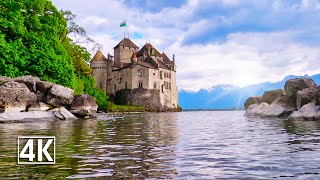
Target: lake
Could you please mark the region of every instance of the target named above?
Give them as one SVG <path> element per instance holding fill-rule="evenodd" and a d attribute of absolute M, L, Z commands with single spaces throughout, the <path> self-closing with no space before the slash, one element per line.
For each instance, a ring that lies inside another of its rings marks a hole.
<path fill-rule="evenodd" d="M 276 178 L 299 179 L 320 179 L 320 122 L 306 121 L 293 121 L 278 119 L 246 118 L 243 111 L 191 111 L 178 113 L 160 113 L 130 114 L 111 120 L 94 120 L 37 122 L 33 123 L 0 124 L 0 177 L 11 179 L 32 178 L 46 179 L 55 178 L 88 178 L 101 177 L 101 179 L 116 178 L 142 179 L 146 178 L 155 179 L 267 179 Z M 56 165 L 17 165 L 17 136 L 47 135 L 56 137 Z"/>

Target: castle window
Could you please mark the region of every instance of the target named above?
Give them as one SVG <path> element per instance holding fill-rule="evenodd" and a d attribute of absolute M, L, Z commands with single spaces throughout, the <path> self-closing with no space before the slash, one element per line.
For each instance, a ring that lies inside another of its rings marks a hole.
<path fill-rule="evenodd" d="M 164 72 L 160 71 L 160 79 L 163 79 L 163 73 Z"/>
<path fill-rule="evenodd" d="M 164 92 L 164 85 L 161 86 L 162 92 L 163 94 Z"/>
<path fill-rule="evenodd" d="M 169 83 L 169 90 L 171 90 L 171 83 Z"/>
<path fill-rule="evenodd" d="M 138 73 L 139 76 L 143 76 L 144 75 L 144 71 L 143 70 L 139 70 Z"/>
<path fill-rule="evenodd" d="M 141 88 L 143 88 L 143 86 L 142 82 L 139 82 L 139 83 L 138 87 Z"/>
<path fill-rule="evenodd" d="M 157 89 L 157 84 L 158 83 L 154 82 L 153 87 L 155 89 Z"/>
<path fill-rule="evenodd" d="M 171 78 L 171 73 L 169 73 L 169 78 Z"/>

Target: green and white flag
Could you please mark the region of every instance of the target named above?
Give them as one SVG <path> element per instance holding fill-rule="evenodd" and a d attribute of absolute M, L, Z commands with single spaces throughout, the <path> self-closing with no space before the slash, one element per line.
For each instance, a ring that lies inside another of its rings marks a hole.
<path fill-rule="evenodd" d="M 126 26 L 126 20 L 124 21 L 120 24 L 120 27 L 122 27 Z"/>

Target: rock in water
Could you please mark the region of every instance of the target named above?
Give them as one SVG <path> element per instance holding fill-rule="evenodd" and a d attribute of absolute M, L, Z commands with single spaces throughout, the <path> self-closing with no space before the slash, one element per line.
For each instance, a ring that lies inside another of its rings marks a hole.
<path fill-rule="evenodd" d="M 289 119 L 294 120 L 316 120 L 319 113 L 320 107 L 320 106 L 316 106 L 315 103 L 311 102 L 301 107 L 298 111 L 294 111 L 289 117 Z"/>
<path fill-rule="evenodd" d="M 249 105 L 249 106 L 246 111 L 245 116 L 251 117 L 252 116 L 260 116 L 264 112 L 266 108 L 270 106 L 268 103 L 263 102 L 259 104 L 253 104 Z"/>
<path fill-rule="evenodd" d="M 299 90 L 297 93 L 297 98 L 296 103 L 297 109 L 300 109 L 302 106 L 311 102 L 316 102 L 316 94 L 318 90 L 319 89 L 313 88 L 306 88 L 302 90 Z"/>
<path fill-rule="evenodd" d="M 291 79 L 286 82 L 284 87 L 285 95 L 291 98 L 296 99 L 298 91 L 307 88 L 316 88 L 317 86 L 315 82 L 310 78 L 294 78 L 296 79 Z"/>
<path fill-rule="evenodd" d="M 279 97 L 284 95 L 284 91 L 281 89 L 277 89 L 279 90 L 266 91 L 263 95 L 262 100 L 264 102 L 268 102 L 266 103 L 270 104 L 274 101 Z"/>
<path fill-rule="evenodd" d="M 13 81 L 25 84 L 29 89 L 32 92 L 37 92 L 36 85 L 37 82 L 41 80 L 37 77 L 35 77 L 28 75 L 27 76 L 23 76 L 12 79 Z"/>
<path fill-rule="evenodd" d="M 10 112 L 0 113 L 0 122 L 2 123 L 21 122 L 36 120 L 46 120 L 46 121 L 55 119 L 55 117 L 52 112 L 44 111 L 33 111 L 31 112 Z"/>
<path fill-rule="evenodd" d="M 268 103 L 264 102 L 260 103 L 260 105 L 256 104 L 250 105 L 246 111 L 245 115 L 248 116 L 256 116 L 273 118 L 280 117 L 286 117 L 290 115 L 294 110 L 296 110 L 295 106 L 295 102 L 293 101 L 289 98 L 285 96 L 280 96 L 282 97 L 278 97 L 274 102 L 272 102 L 270 106 Z"/>
<path fill-rule="evenodd" d="M 37 96 L 29 90 L 27 86 L 24 84 L 12 81 L 10 81 L 0 85 L 0 109 L 4 109 L 6 113 L 11 111 L 16 112 L 25 111 L 27 106 L 32 104 L 36 102 L 37 100 Z"/>
<path fill-rule="evenodd" d="M 52 114 L 57 118 L 61 120 L 74 120 L 78 118 L 75 116 L 65 108 L 63 107 L 59 107 L 61 108 L 56 108 L 49 111 L 54 113 Z"/>
<path fill-rule="evenodd" d="M 263 103 L 262 99 L 263 98 L 259 96 L 257 97 L 250 97 L 245 101 L 244 106 L 245 110 L 247 110 L 250 105 L 256 104 L 260 104 L 262 101 Z"/>
<path fill-rule="evenodd" d="M 71 105 L 70 111 L 74 114 L 80 117 L 91 116 L 95 115 L 96 111 L 97 113 L 98 106 L 95 99 L 92 97 L 88 95 L 84 94 L 80 94 L 75 96 L 73 101 Z"/>
<path fill-rule="evenodd" d="M 51 105 L 54 106 L 58 107 L 71 105 L 72 102 L 74 98 L 74 92 L 72 89 L 65 87 L 64 87 L 60 85 L 54 84 L 48 93 L 46 97 L 46 103 Z"/>

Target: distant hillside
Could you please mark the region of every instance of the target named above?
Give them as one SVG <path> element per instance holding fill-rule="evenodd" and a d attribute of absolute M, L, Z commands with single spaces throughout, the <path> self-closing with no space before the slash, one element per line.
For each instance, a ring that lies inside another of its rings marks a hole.
<path fill-rule="evenodd" d="M 240 88 L 233 85 L 227 84 L 221 84 L 214 86 L 209 90 L 201 89 L 197 92 L 188 91 L 182 90 L 179 93 L 179 105 L 184 109 L 224 109 L 243 108 L 243 104 L 248 97 L 253 96 L 258 96 L 262 95 L 265 91 L 277 89 L 283 89 L 285 82 L 290 79 L 301 77 L 309 77 L 308 75 L 302 76 L 297 76 L 291 75 L 286 77 L 282 80 L 274 83 L 267 82 L 259 84 L 251 85 Z M 309 76 L 318 84 L 320 84 L 320 74 Z"/>

